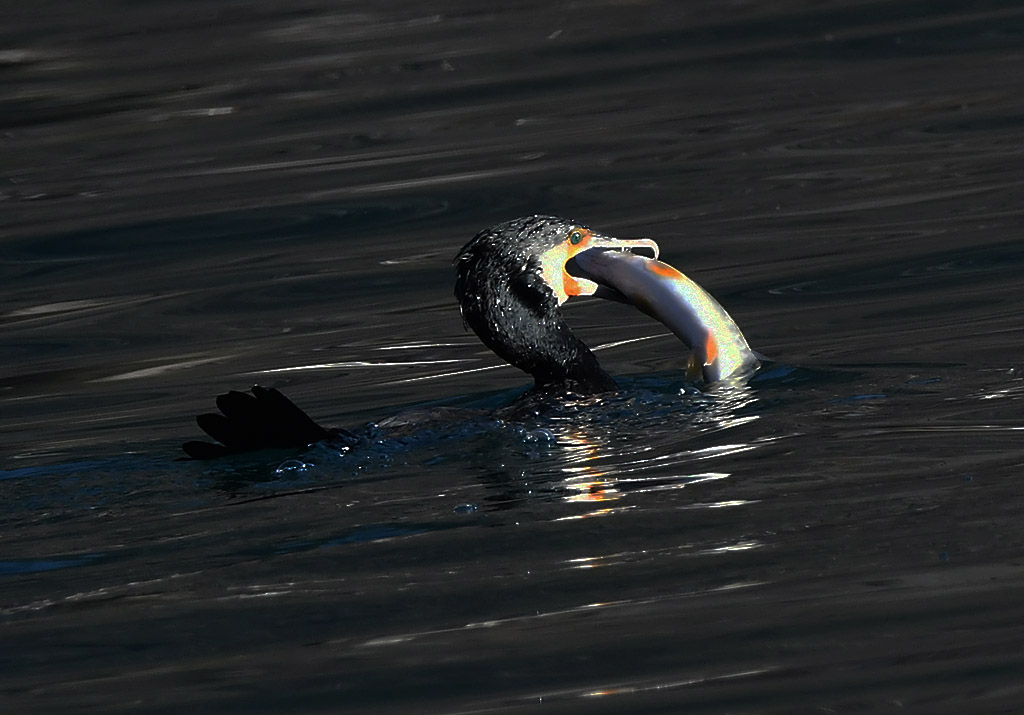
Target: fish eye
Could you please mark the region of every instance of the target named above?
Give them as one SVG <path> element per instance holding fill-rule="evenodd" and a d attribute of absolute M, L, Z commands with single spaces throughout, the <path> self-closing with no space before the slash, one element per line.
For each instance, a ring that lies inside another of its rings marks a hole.
<path fill-rule="evenodd" d="M 577 245 L 581 243 L 583 239 L 583 236 L 581 232 L 577 230 L 574 230 L 569 237 L 570 242 L 574 245 Z"/>

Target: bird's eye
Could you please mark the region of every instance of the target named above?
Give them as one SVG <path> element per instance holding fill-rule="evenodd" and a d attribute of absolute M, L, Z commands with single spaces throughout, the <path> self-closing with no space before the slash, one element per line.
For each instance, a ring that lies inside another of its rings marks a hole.
<path fill-rule="evenodd" d="M 583 239 L 583 234 L 579 231 L 573 231 L 568 238 L 573 245 L 577 245 L 581 243 Z"/>

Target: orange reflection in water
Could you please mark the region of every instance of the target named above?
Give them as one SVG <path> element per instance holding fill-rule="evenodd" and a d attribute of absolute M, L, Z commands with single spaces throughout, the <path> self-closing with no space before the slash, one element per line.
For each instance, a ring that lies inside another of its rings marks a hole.
<path fill-rule="evenodd" d="M 650 443 L 642 439 L 630 440 L 607 425 L 574 421 L 570 418 L 553 425 L 562 462 L 559 470 L 565 475 L 560 484 L 565 502 L 601 503 L 599 508 L 585 514 L 565 518 L 584 518 L 604 515 L 630 508 L 622 505 L 613 507 L 607 503 L 631 494 L 680 489 L 692 484 L 731 477 L 730 471 L 707 469 L 707 462 L 754 449 L 774 439 L 766 438 L 744 441 L 735 439 L 723 440 L 709 446 L 705 441 L 687 445 L 686 440 Z M 709 403 L 706 410 L 688 414 L 684 426 L 694 434 L 729 433 L 760 418 L 755 414 L 736 414 L 757 399 L 748 384 L 728 381 L 713 386 L 702 397 Z M 703 468 L 693 470 L 698 463 Z"/>
<path fill-rule="evenodd" d="M 601 457 L 601 446 L 596 440 L 579 430 L 573 429 L 559 435 L 558 444 L 564 451 L 569 465 L 562 470 L 570 475 L 563 480 L 562 485 L 568 492 L 564 499 L 570 502 L 599 502 L 615 500 L 622 496 L 616 486 L 616 480 L 594 462 Z"/>

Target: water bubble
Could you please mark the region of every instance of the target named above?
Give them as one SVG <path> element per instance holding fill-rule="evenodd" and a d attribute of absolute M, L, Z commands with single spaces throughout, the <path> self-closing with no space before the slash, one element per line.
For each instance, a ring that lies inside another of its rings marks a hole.
<path fill-rule="evenodd" d="M 539 428 L 534 430 L 528 431 L 522 434 L 523 441 L 531 443 L 553 443 L 557 441 L 556 437 L 550 430 L 543 428 Z"/>
<path fill-rule="evenodd" d="M 314 467 L 313 463 L 309 463 L 296 459 L 284 460 L 273 472 L 277 475 L 281 475 L 299 473 L 305 472 Z"/>

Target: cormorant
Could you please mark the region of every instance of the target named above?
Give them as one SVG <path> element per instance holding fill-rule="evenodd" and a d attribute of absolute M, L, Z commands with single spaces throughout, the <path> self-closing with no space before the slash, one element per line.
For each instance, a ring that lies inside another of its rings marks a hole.
<path fill-rule="evenodd" d="M 534 215 L 505 222 L 481 231 L 461 249 L 455 260 L 456 273 L 455 292 L 465 324 L 475 332 L 485 345 L 507 362 L 533 376 L 535 384 L 529 394 L 551 397 L 564 394 L 589 395 L 618 389 L 614 379 L 602 369 L 592 351 L 575 336 L 563 318 L 560 307 L 570 296 L 592 295 L 629 302 L 667 324 L 692 350 L 690 374 L 712 381 L 757 364 L 736 325 L 709 295 L 668 265 L 657 260 L 658 244 L 648 239 L 621 240 L 602 235 L 584 225 L 558 217 Z M 191 458 L 206 459 L 266 448 L 302 447 L 329 438 L 353 443 L 357 438 L 346 430 L 322 428 L 276 389 L 254 386 L 249 393 L 233 391 L 218 396 L 216 403 L 221 413 L 206 413 L 197 417 L 198 426 L 218 443 L 188 441 L 182 447 Z M 649 251 L 653 257 L 629 260 L 600 260 L 600 254 L 609 251 Z M 742 361 L 724 374 L 718 366 L 736 343 Z M 579 256 L 577 275 L 570 273 L 567 265 Z"/>

